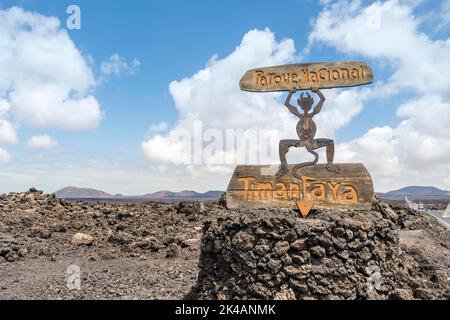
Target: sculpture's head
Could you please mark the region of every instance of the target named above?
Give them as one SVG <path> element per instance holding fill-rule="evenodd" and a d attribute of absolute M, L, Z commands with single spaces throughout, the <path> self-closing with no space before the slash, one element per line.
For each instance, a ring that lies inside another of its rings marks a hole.
<path fill-rule="evenodd" d="M 302 93 L 298 99 L 297 100 L 298 104 L 302 109 L 302 110 L 306 112 L 310 110 L 314 102 L 312 96 L 308 93 L 307 92 L 305 97 L 305 93 Z"/>

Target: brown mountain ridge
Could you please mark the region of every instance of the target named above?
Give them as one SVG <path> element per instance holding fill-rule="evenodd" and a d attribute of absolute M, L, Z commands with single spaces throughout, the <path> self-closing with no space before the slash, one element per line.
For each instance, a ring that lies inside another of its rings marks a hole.
<path fill-rule="evenodd" d="M 66 187 L 59 190 L 54 193 L 57 198 L 66 199 L 137 199 L 160 200 L 198 200 L 196 199 L 213 200 L 217 199 L 225 192 L 221 191 L 209 191 L 204 193 L 200 193 L 190 190 L 186 190 L 178 192 L 166 191 L 159 191 L 142 195 L 135 195 L 129 196 L 118 194 L 114 195 L 100 190 L 89 188 L 82 188 L 70 186 L 71 187 Z"/>

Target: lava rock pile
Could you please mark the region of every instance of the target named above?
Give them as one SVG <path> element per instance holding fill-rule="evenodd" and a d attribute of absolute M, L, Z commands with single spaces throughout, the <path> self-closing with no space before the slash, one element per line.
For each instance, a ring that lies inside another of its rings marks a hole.
<path fill-rule="evenodd" d="M 400 216 L 387 205 L 376 201 L 370 211 L 361 212 L 341 211 L 317 211 L 307 219 L 298 219 L 298 213 L 290 210 L 255 210 L 251 212 L 231 212 L 205 224 L 199 267 L 199 278 L 189 297 L 195 299 L 377 299 L 433 299 L 446 298 L 447 278 L 438 272 L 424 272 L 413 258 L 402 251 L 399 241 L 397 221 Z"/>

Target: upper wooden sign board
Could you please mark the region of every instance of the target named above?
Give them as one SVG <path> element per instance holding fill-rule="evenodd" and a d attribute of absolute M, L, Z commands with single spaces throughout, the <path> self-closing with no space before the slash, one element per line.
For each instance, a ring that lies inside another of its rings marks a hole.
<path fill-rule="evenodd" d="M 288 91 L 295 89 L 301 89 L 308 90 L 315 87 L 320 88 L 326 88 L 349 87 L 373 83 L 373 73 L 369 66 L 363 62 L 334 62 L 332 63 L 316 63 L 294 64 L 253 69 L 246 72 L 240 82 L 240 86 L 241 90 L 255 92 L 265 92 Z"/>

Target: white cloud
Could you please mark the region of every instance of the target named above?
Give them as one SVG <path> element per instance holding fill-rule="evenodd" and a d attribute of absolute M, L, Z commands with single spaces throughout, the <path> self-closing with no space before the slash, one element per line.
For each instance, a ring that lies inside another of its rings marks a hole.
<path fill-rule="evenodd" d="M 58 142 L 52 139 L 51 136 L 47 135 L 38 135 L 30 138 L 26 144 L 27 149 L 50 149 L 54 148 L 58 146 Z"/>
<path fill-rule="evenodd" d="M 336 153 L 336 161 L 353 163 L 362 161 L 368 168 L 369 172 L 377 174 L 376 179 L 389 179 L 394 175 L 398 174 L 397 170 L 399 170 L 400 160 L 396 151 L 398 142 L 395 138 L 394 130 L 388 126 L 383 127 L 376 127 L 370 130 L 363 136 L 352 141 L 339 144 Z"/>
<path fill-rule="evenodd" d="M 8 121 L 0 119 L 0 145 L 11 144 L 13 144 L 17 143 L 18 139 L 17 138 L 16 131 L 12 124 Z"/>
<path fill-rule="evenodd" d="M 264 65 L 273 65 L 285 63 L 292 60 L 295 53 L 294 42 L 290 39 L 285 39 L 279 42 L 275 38 L 273 33 L 267 29 L 263 31 L 253 30 L 245 34 L 239 46 L 229 55 L 222 59 L 215 58 L 211 59 L 207 66 L 191 77 L 172 82 L 169 89 L 182 119 L 191 118 L 203 120 L 208 127 L 223 129 L 224 128 L 241 128 L 258 127 L 273 128 L 284 122 L 286 113 L 274 112 L 280 105 L 277 99 L 278 93 L 255 94 L 239 91 L 239 81 L 246 69 Z"/>
<path fill-rule="evenodd" d="M 293 40 L 285 39 L 278 41 L 269 29 L 261 30 L 254 29 L 246 33 L 241 42 L 230 55 L 220 58 L 214 54 L 205 67 L 193 75 L 179 81 L 173 81 L 169 88 L 180 116 L 175 127 L 166 134 L 159 134 L 143 142 L 141 147 L 148 160 L 160 163 L 177 165 L 179 170 L 184 170 L 185 176 L 198 185 L 204 185 L 212 182 L 225 183 L 237 163 L 279 163 L 278 146 L 280 139 L 296 139 L 297 135 L 295 129 L 298 119 L 291 115 L 283 103 L 285 96 L 280 93 L 252 93 L 240 91 L 239 81 L 246 70 L 260 66 L 270 66 L 294 62 L 298 62 Z M 317 117 L 318 137 L 332 138 L 337 130 L 349 123 L 351 119 L 361 111 L 368 94 L 365 88 L 354 88 L 347 91 L 331 90 L 327 92 L 327 101 L 321 114 Z M 308 155 L 293 151 L 288 160 L 292 162 Z M 234 143 L 230 143 L 226 135 L 232 131 Z M 255 133 L 258 138 L 252 142 Z"/>
<path fill-rule="evenodd" d="M 360 1 L 340 1 L 325 9 L 315 21 L 314 28 L 309 37 L 310 46 L 318 42 L 324 42 L 344 52 L 352 54 L 360 54 L 370 58 L 388 62 L 394 71 L 384 89 L 390 93 L 405 89 L 412 89 L 421 93 L 432 93 L 444 95 L 450 97 L 449 87 L 450 79 L 446 76 L 450 71 L 450 65 L 447 61 L 450 51 L 450 39 L 432 41 L 426 34 L 419 31 L 419 21 L 414 14 L 414 7 L 395 0 L 389 1 L 377 1 L 366 7 L 362 6 Z"/>
<path fill-rule="evenodd" d="M 360 138 L 337 145 L 336 160 L 342 162 L 360 162 L 364 163 L 373 177 L 377 191 L 384 191 L 391 190 L 409 185 L 432 185 L 447 189 L 450 184 L 450 165 L 448 158 L 450 151 L 450 140 L 442 139 L 421 134 L 403 123 L 395 129 L 388 126 L 373 128 Z"/>
<path fill-rule="evenodd" d="M 10 161 L 11 157 L 8 151 L 2 148 L 0 148 L 0 162 L 6 162 Z"/>
<path fill-rule="evenodd" d="M 447 100 L 440 96 L 434 95 L 424 95 L 415 100 L 411 100 L 399 106 L 397 110 L 397 115 L 401 117 L 407 118 L 406 122 L 408 126 L 422 133 L 439 138 L 450 139 L 450 117 L 449 113 L 450 109 L 450 99 Z"/>
<path fill-rule="evenodd" d="M 48 84 L 46 85 L 37 85 L 31 86 L 26 90 L 22 90 L 10 93 L 11 102 L 14 106 L 14 113 L 20 119 L 26 119 L 27 123 L 35 127 L 45 128 L 50 127 L 68 130 L 80 130 L 94 128 L 97 126 L 101 118 L 101 113 L 99 103 L 92 95 L 84 98 L 72 98 L 66 99 L 67 92 L 63 89 L 55 85 Z"/>
<path fill-rule="evenodd" d="M 161 132 L 165 131 L 169 128 L 169 124 L 166 122 L 159 122 L 161 123 L 152 124 L 149 129 L 150 132 Z"/>
<path fill-rule="evenodd" d="M 129 64 L 125 58 L 116 53 L 110 57 L 106 60 L 101 63 L 101 70 L 103 74 L 108 75 L 119 75 L 123 74 L 130 75 L 134 75 L 139 70 L 140 62 L 137 58 L 134 58 Z"/>
<path fill-rule="evenodd" d="M 180 164 L 187 162 L 186 154 L 183 152 L 184 146 L 182 142 L 159 135 L 157 135 L 147 141 L 144 141 L 141 146 L 144 153 L 147 158 L 165 163 L 169 163 Z"/>
<path fill-rule="evenodd" d="M 341 161 L 355 161 L 365 163 L 374 176 L 377 189 L 384 190 L 407 184 L 433 184 L 446 188 L 450 188 L 450 116 L 450 78 L 446 76 L 450 71 L 450 38 L 446 39 L 433 40 L 419 30 L 419 18 L 414 15 L 414 7 L 418 2 L 403 2 L 392 0 L 375 2 L 367 6 L 363 6 L 361 1 L 342 1 L 326 6 L 315 22 L 309 38 L 309 49 L 318 43 L 324 43 L 350 55 L 361 55 L 390 67 L 392 73 L 385 83 L 380 83 L 376 89 L 367 92 L 369 99 L 388 98 L 401 93 L 408 94 L 410 100 L 397 107 L 397 115 L 404 119 L 395 127 L 372 128 L 362 137 L 342 144 L 337 147 L 337 158 Z"/>
<path fill-rule="evenodd" d="M 7 100 L 1 99 L 0 100 L 0 117 L 6 116 L 8 113 L 10 109 L 10 104 Z"/>
<path fill-rule="evenodd" d="M 180 116 L 176 127 L 164 135 L 158 135 L 142 143 L 142 148 L 148 159 L 175 164 L 189 163 L 189 158 L 199 156 L 191 154 L 192 150 L 187 145 L 195 135 L 194 123 L 202 122 L 203 130 L 214 129 L 224 133 L 226 129 L 238 129 L 261 128 L 269 130 L 276 128 L 284 130 L 289 122 L 295 129 L 295 123 L 277 99 L 281 95 L 277 93 L 255 94 L 243 92 L 239 89 L 239 81 L 245 70 L 257 66 L 282 64 L 292 60 L 295 53 L 293 40 L 287 39 L 278 42 L 273 33 L 267 29 L 263 31 L 253 30 L 245 34 L 241 42 L 231 54 L 221 59 L 214 55 L 205 67 L 192 76 L 170 84 L 169 88 Z M 180 137 L 187 137 L 184 141 L 180 141 Z"/>
<path fill-rule="evenodd" d="M 96 83 L 87 60 L 77 48 L 65 30 L 61 28 L 59 19 L 25 11 L 20 8 L 15 7 L 0 11 L 0 117 L 12 116 L 15 120 L 32 126 L 43 127 L 54 127 L 64 129 L 87 129 L 96 127 L 101 119 L 101 113 L 98 101 L 89 93 Z"/>
<path fill-rule="evenodd" d="M 350 88 L 352 89 L 340 90 L 326 90 L 326 99 L 327 99 L 321 112 L 315 119 L 318 127 L 317 137 L 329 138 L 333 138 L 337 130 L 344 127 L 356 116 L 362 111 L 366 102 L 370 96 L 372 90 L 365 88 Z"/>

